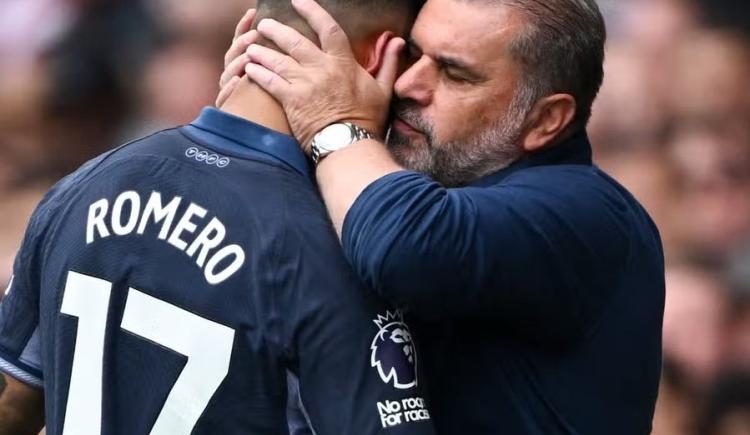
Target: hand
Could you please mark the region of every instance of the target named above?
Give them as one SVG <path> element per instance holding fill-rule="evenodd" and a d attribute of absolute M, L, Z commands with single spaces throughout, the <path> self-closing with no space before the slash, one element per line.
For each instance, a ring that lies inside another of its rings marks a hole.
<path fill-rule="evenodd" d="M 220 91 L 216 101 L 216 107 L 221 107 L 232 93 L 242 78 L 245 74 L 244 70 L 246 65 L 251 61 L 245 52 L 248 46 L 256 42 L 258 38 L 258 32 L 250 29 L 257 12 L 256 9 L 249 9 L 240 20 L 236 28 L 232 43 L 225 56 L 225 69 L 222 74 L 219 83 Z"/>
<path fill-rule="evenodd" d="M 272 19 L 265 19 L 259 23 L 258 30 L 261 35 L 273 42 L 286 54 L 258 45 L 252 45 L 246 50 L 252 62 L 247 65 L 245 70 L 248 77 L 276 98 L 283 106 L 293 132 L 306 152 L 310 153 L 310 144 L 315 134 L 330 124 L 338 122 L 351 122 L 382 138 L 384 136 L 392 91 L 398 68 L 398 54 L 405 44 L 401 38 L 392 38 L 384 46 L 381 65 L 375 79 L 357 63 L 346 35 L 332 17 L 313 0 L 292 0 L 293 6 L 316 33 L 321 43 L 321 49 L 295 30 Z"/>

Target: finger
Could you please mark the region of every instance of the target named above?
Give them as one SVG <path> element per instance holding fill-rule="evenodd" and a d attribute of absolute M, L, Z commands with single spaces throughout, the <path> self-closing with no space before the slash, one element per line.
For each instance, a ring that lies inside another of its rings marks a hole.
<path fill-rule="evenodd" d="M 260 34 L 274 43 L 284 52 L 299 62 L 304 63 L 313 61 L 319 58 L 324 53 L 314 43 L 305 37 L 296 30 L 273 19 L 264 19 L 258 25 L 258 30 Z"/>
<path fill-rule="evenodd" d="M 221 76 L 219 84 L 222 89 L 233 77 L 241 77 L 244 73 L 244 68 L 251 60 L 247 55 L 243 53 L 238 57 L 231 62 L 225 69 Z"/>
<path fill-rule="evenodd" d="M 248 46 L 258 41 L 259 34 L 257 30 L 252 30 L 246 33 L 245 33 L 234 39 L 230 47 L 225 56 L 225 67 L 229 65 L 233 61 L 244 53 Z"/>
<path fill-rule="evenodd" d="M 401 51 L 405 46 L 405 41 L 401 38 L 392 38 L 386 46 L 381 67 L 376 75 L 376 79 L 381 88 L 387 95 L 391 94 L 398 74 L 399 60 L 399 55 Z"/>
<path fill-rule="evenodd" d="M 290 92 L 290 84 L 281 77 L 263 66 L 253 63 L 246 64 L 245 70 L 248 77 L 267 92 L 273 96 L 276 100 L 284 104 Z"/>
<path fill-rule="evenodd" d="M 277 51 L 257 44 L 254 44 L 248 47 L 247 54 L 249 59 L 253 62 L 261 65 L 288 81 L 295 76 L 295 71 L 299 70 L 299 63 L 292 58 Z"/>
<path fill-rule="evenodd" d="M 241 77 L 235 75 L 226 85 L 222 87 L 217 98 L 216 103 L 216 107 L 221 108 L 228 99 L 230 95 L 234 92 L 241 80 Z"/>
<path fill-rule="evenodd" d="M 292 0 L 292 3 L 297 12 L 302 16 L 316 33 L 321 43 L 321 47 L 325 52 L 330 53 L 346 54 L 351 53 L 351 47 L 348 38 L 343 30 L 330 14 L 317 3 L 313 0 Z"/>
<path fill-rule="evenodd" d="M 233 39 L 237 39 L 241 35 L 249 31 L 256 14 L 257 10 L 254 8 L 250 8 L 246 12 L 237 24 L 233 38 Z"/>

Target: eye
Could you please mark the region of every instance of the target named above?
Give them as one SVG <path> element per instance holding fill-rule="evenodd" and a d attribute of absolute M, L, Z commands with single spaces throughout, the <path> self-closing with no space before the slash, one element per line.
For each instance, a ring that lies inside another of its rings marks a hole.
<path fill-rule="evenodd" d="M 460 84 L 470 83 L 471 81 L 467 78 L 462 75 L 459 71 L 457 71 L 450 67 L 443 67 L 442 70 L 443 73 L 448 80 L 455 83 Z"/>

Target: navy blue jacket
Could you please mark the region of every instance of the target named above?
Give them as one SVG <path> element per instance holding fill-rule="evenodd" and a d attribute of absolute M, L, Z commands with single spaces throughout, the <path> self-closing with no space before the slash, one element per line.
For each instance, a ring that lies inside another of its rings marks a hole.
<path fill-rule="evenodd" d="M 372 183 L 360 196 L 346 217 L 343 232 L 344 252 L 362 279 L 393 303 L 405 307 L 420 323 L 418 334 L 425 360 L 430 405 L 440 434 L 597 435 L 637 435 L 650 433 L 661 365 L 661 332 L 664 298 L 663 255 L 658 231 L 646 212 L 626 190 L 592 164 L 590 143 L 582 131 L 567 141 L 531 155 L 467 188 L 446 189 L 417 172 L 397 172 Z"/>

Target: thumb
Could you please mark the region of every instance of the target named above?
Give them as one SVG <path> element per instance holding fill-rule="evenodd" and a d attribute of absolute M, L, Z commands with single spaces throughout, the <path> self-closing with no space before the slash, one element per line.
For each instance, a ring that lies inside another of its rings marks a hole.
<path fill-rule="evenodd" d="M 388 95 L 392 93 L 394 84 L 398 75 L 399 63 L 399 55 L 405 44 L 404 39 L 397 37 L 389 40 L 384 52 L 382 63 L 380 68 L 375 78 L 383 91 Z"/>

